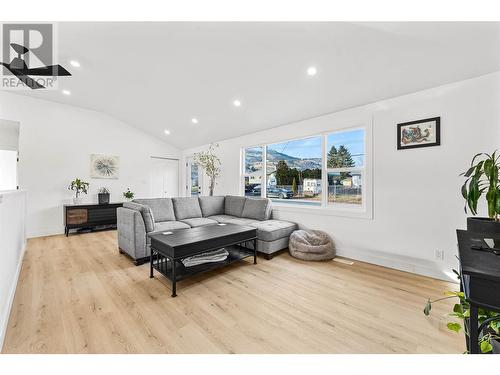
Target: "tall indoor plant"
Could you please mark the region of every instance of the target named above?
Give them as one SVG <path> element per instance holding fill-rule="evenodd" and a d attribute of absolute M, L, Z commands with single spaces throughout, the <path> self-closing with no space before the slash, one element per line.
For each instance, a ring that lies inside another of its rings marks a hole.
<path fill-rule="evenodd" d="M 474 217 L 478 212 L 478 201 L 484 194 L 487 204 L 489 218 L 473 217 L 467 218 L 467 228 L 469 231 L 492 235 L 496 234 L 500 234 L 500 184 L 499 180 L 500 160 L 500 155 L 496 156 L 496 151 L 491 154 L 479 153 L 475 155 L 468 170 L 462 174 L 466 179 L 460 190 L 465 201 L 464 209 L 466 213 L 468 208 Z"/>
<path fill-rule="evenodd" d="M 205 174 L 209 177 L 209 195 L 213 197 L 213 194 L 216 182 L 216 178 L 220 176 L 221 170 L 221 162 L 219 157 L 215 153 L 215 149 L 220 146 L 216 143 L 209 144 L 208 150 L 197 153 L 194 156 L 194 162 L 200 166 L 204 170 Z"/>
<path fill-rule="evenodd" d="M 500 233 L 500 186 L 498 174 L 500 169 L 499 157 L 494 151 L 491 155 L 486 153 L 479 153 L 474 156 L 467 171 L 459 175 L 467 178 L 461 188 L 461 193 L 465 201 L 464 209 L 467 214 L 468 211 L 477 216 L 479 199 L 484 193 L 488 209 L 488 218 L 467 217 L 467 231 L 493 236 Z M 444 297 L 431 301 L 429 298 L 424 308 L 424 314 L 429 316 L 433 303 L 452 298 L 458 299 L 450 316 L 460 320 L 461 322 L 454 321 L 447 323 L 448 329 L 457 332 L 464 330 L 467 340 L 469 336 L 468 322 L 470 314 L 470 306 L 463 292 L 446 291 Z M 480 349 L 483 353 L 500 351 L 500 313 L 495 312 L 481 308 L 478 309 L 478 320 L 480 325 L 484 323 L 486 327 L 479 339 Z M 454 269 L 453 271 L 460 280 L 460 274 Z"/>

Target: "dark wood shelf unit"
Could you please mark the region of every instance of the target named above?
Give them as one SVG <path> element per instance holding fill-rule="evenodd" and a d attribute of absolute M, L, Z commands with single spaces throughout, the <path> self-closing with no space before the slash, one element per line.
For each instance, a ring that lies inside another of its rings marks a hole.
<path fill-rule="evenodd" d="M 116 202 L 118 203 L 101 204 L 103 205 L 95 204 L 68 204 L 64 205 L 64 217 L 65 235 L 68 236 L 71 229 L 75 229 L 90 228 L 95 229 L 96 227 L 107 226 L 111 228 L 116 228 L 117 220 L 117 216 L 116 211 L 118 207 L 122 207 L 123 202 Z"/>

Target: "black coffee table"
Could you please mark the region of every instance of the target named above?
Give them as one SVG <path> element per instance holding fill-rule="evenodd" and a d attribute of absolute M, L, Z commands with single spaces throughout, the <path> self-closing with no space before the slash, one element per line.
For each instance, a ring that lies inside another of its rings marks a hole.
<path fill-rule="evenodd" d="M 151 235 L 150 278 L 152 278 L 154 268 L 172 282 L 172 297 L 176 297 L 176 282 L 191 276 L 219 268 L 251 256 L 254 256 L 254 264 L 256 264 L 257 246 L 257 238 L 256 229 L 251 227 L 232 224 L 221 224 L 192 228 L 167 231 Z M 230 253 L 224 261 L 211 263 L 207 263 L 189 267 L 183 266 L 182 259 L 209 251 L 220 249 L 224 248 Z M 253 250 L 240 246 L 246 242 L 253 242 Z"/>

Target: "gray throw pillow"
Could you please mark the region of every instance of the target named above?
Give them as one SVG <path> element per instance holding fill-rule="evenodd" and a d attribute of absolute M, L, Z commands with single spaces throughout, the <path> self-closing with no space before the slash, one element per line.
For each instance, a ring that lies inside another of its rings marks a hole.
<path fill-rule="evenodd" d="M 231 196 L 227 195 L 225 199 L 225 214 L 228 215 L 239 217 L 241 217 L 243 210 L 246 198 L 245 197 L 237 196 Z"/>
<path fill-rule="evenodd" d="M 266 198 L 247 198 L 245 202 L 244 207 L 242 214 L 242 217 L 247 218 L 258 220 L 269 220 L 271 216 L 271 200 Z"/>
<path fill-rule="evenodd" d="M 176 220 L 179 220 L 193 218 L 201 218 L 202 214 L 199 202 L 198 197 L 178 197 L 172 198 L 175 214 Z"/>
<path fill-rule="evenodd" d="M 199 201 L 202 211 L 203 217 L 207 217 L 217 215 L 223 215 L 225 212 L 225 196 L 199 196 Z"/>
<path fill-rule="evenodd" d="M 142 204 L 131 202 L 125 202 L 122 207 L 136 210 L 140 212 L 143 218 L 145 226 L 146 232 L 150 232 L 154 230 L 154 222 L 155 224 L 153 213 L 150 207 Z"/>
<path fill-rule="evenodd" d="M 132 202 L 148 206 L 150 207 L 153 213 L 155 221 L 156 222 L 172 221 L 176 220 L 175 217 L 173 205 L 171 198 L 149 198 L 147 199 L 136 199 Z"/>

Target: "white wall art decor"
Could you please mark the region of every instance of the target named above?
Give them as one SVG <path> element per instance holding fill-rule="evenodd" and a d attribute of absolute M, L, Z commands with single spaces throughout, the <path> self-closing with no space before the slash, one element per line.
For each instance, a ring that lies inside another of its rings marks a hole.
<path fill-rule="evenodd" d="M 119 156 L 108 155 L 90 154 L 90 178 L 109 179 L 119 179 Z"/>

